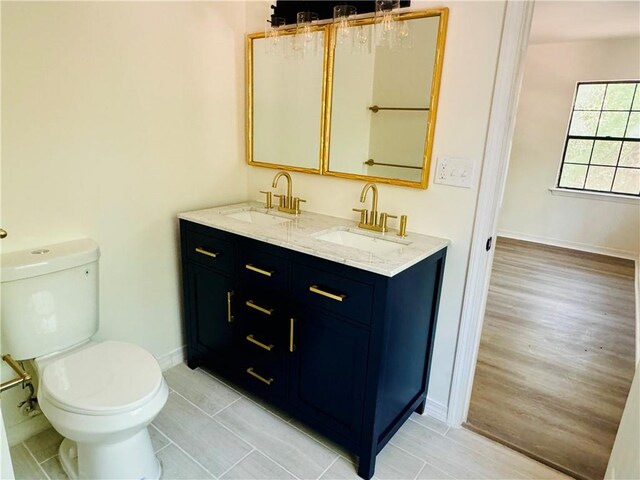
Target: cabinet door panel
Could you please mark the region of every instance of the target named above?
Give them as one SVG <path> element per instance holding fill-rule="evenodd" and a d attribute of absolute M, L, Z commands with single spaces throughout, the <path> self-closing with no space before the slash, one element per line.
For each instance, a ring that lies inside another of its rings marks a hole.
<path fill-rule="evenodd" d="M 232 280 L 201 266 L 190 264 L 191 296 L 191 304 L 194 308 L 192 312 L 192 331 L 197 348 L 204 353 L 207 363 L 212 366 L 218 366 L 224 369 L 228 365 L 233 349 L 233 325 L 230 321 L 230 308 L 228 295 L 233 292 L 233 284 Z"/>
<path fill-rule="evenodd" d="M 291 385 L 289 400 L 294 408 L 303 416 L 310 416 L 321 422 L 329 429 L 351 439 L 357 440 L 361 431 L 368 344 L 368 331 L 342 321 L 328 313 L 312 310 L 307 307 L 303 310 L 304 314 L 296 318 L 294 329 L 294 341 L 296 348 L 292 356 Z"/>

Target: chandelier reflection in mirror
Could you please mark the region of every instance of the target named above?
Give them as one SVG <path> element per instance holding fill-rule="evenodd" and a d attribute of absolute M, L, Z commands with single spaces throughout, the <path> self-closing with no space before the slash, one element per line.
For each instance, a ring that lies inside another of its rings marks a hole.
<path fill-rule="evenodd" d="M 406 22 L 399 19 L 398 9 L 400 8 L 400 0 L 376 0 L 375 5 L 376 26 L 375 31 L 376 41 L 376 45 L 390 49 L 407 48 L 411 47 L 409 40 L 409 28 Z"/>

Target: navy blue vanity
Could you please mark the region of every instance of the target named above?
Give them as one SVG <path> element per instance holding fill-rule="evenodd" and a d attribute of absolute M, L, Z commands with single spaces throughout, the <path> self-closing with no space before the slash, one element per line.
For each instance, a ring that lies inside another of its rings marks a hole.
<path fill-rule="evenodd" d="M 377 454 L 412 413 L 424 411 L 447 245 L 391 277 L 383 275 L 183 219 L 180 223 L 181 247 L 188 363 L 192 369 L 201 366 L 283 410 L 359 457 L 358 475 L 367 480 L 373 476 Z"/>

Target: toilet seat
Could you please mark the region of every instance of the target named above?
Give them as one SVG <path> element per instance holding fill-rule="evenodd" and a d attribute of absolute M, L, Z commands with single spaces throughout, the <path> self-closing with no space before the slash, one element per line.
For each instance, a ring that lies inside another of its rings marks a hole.
<path fill-rule="evenodd" d="M 106 341 L 98 343 L 91 343 L 87 347 L 79 349 L 48 363 L 42 374 L 40 386 L 41 392 L 51 404 L 64 411 L 92 416 L 115 415 L 131 411 L 144 405 L 152 399 L 162 387 L 163 379 L 158 363 L 152 355 L 142 348 L 129 343 L 113 341 Z"/>

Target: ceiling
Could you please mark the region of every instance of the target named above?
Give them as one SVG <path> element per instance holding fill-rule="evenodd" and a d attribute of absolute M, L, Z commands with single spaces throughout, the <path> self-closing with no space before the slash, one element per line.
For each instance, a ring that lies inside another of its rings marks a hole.
<path fill-rule="evenodd" d="M 591 1 L 571 1 L 537 0 L 535 6 L 531 34 L 530 43 L 534 44 L 589 40 L 594 40 L 635 37 L 640 37 L 640 2 L 634 0 L 622 1 L 609 0 Z"/>

